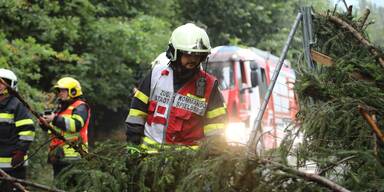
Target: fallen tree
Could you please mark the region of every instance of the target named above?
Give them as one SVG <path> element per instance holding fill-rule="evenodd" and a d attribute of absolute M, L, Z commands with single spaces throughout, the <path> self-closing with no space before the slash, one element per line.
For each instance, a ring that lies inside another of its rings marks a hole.
<path fill-rule="evenodd" d="M 68 190 L 81 191 L 85 190 L 93 191 L 204 191 L 291 191 L 299 189 L 303 191 L 330 190 L 344 192 L 348 190 L 334 182 L 319 175 L 306 173 L 282 163 L 280 157 L 273 155 L 261 158 L 254 155 L 248 156 L 244 147 L 228 146 L 220 142 L 208 141 L 198 150 L 170 148 L 164 149 L 161 153 L 146 155 L 142 153 L 130 154 L 125 145 L 113 143 L 105 143 L 97 147 L 94 156 L 110 157 L 99 159 L 95 158 L 90 161 L 83 161 L 59 175 L 56 185 L 60 188 Z"/>
<path fill-rule="evenodd" d="M 367 26 L 366 22 L 370 11 L 366 10 L 359 20 L 348 13 L 342 14 L 337 13 L 315 14 L 314 19 L 314 27 L 316 42 L 312 47 L 313 50 L 322 54 L 329 58 L 324 66 L 320 60 L 315 68 L 309 68 L 304 64 L 297 65 L 297 80 L 295 87 L 300 103 L 300 111 L 297 116 L 300 123 L 300 131 L 303 135 L 303 140 L 294 153 L 298 157 L 297 166 L 303 166 L 308 163 L 314 163 L 317 168 L 317 173 L 333 180 L 353 191 L 384 191 L 384 158 L 382 136 L 382 132 L 384 125 L 384 67 L 382 50 L 377 46 L 373 45 L 364 31 Z M 293 129 L 291 137 L 286 139 L 286 145 L 300 133 Z"/>

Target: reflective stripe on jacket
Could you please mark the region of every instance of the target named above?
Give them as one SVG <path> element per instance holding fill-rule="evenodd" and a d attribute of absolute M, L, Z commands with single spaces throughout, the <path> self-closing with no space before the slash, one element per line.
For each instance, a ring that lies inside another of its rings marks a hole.
<path fill-rule="evenodd" d="M 144 134 L 149 138 L 159 143 L 172 144 L 195 145 L 197 141 L 204 137 L 204 117 L 206 113 L 207 105 L 215 81 L 214 77 L 200 70 L 200 72 L 194 76 L 195 77 L 186 83 L 175 93 L 173 85 L 173 72 L 171 67 L 160 66 L 153 67 L 151 81 L 151 93 L 149 99 L 148 115 L 146 119 Z M 204 97 L 199 97 L 195 95 L 196 89 L 196 82 L 201 78 L 205 78 L 206 81 Z"/>
<path fill-rule="evenodd" d="M 144 137 L 143 139 L 143 143 L 140 145 L 140 149 L 144 150 L 140 152 L 144 152 L 148 154 L 154 154 L 158 153 L 162 150 L 172 149 L 179 150 L 195 150 L 199 149 L 199 146 L 197 145 L 183 145 L 165 144 L 159 143 L 153 140 L 148 137 Z"/>
<path fill-rule="evenodd" d="M 57 116 L 61 116 L 65 118 L 65 128 L 60 129 L 60 128 L 54 126 L 54 129 L 62 135 L 66 140 L 71 141 L 76 141 L 82 143 L 85 151 L 88 151 L 88 129 L 90 117 L 90 110 L 88 107 L 88 115 L 86 120 L 84 121 L 82 118 L 75 114 L 73 114 L 73 110 L 79 106 L 83 104 L 88 105 L 84 101 L 80 100 L 76 100 L 63 111 L 56 114 Z M 82 156 L 67 144 L 66 144 L 61 139 L 53 138 L 50 143 L 49 152 L 50 155 L 56 155 L 58 159 L 63 158 L 69 160 L 74 159 L 78 159 Z M 83 126 L 78 133 L 75 128 L 74 121 L 71 119 L 76 119 L 82 122 Z M 62 153 L 60 152 L 63 151 L 63 155 L 57 155 Z M 59 146 L 62 149 L 58 149 Z"/>
<path fill-rule="evenodd" d="M 11 163 L 13 152 L 18 150 L 20 151 L 27 152 L 29 148 L 30 144 L 34 139 L 35 133 L 34 123 L 32 119 L 32 116 L 26 107 L 14 96 L 11 95 L 0 101 L 0 168 L 11 168 Z M 24 159 L 28 158 L 25 154 Z M 25 161 L 24 166 L 28 164 Z"/>

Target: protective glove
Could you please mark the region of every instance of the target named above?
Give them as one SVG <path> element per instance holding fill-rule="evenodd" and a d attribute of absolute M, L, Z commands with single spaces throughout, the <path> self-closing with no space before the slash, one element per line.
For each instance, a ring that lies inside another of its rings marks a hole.
<path fill-rule="evenodd" d="M 13 156 L 12 154 L 12 159 L 11 163 L 12 167 L 16 168 L 17 167 L 22 165 L 24 160 L 24 156 L 27 154 L 25 152 L 20 150 L 17 150 L 12 152 Z"/>
<path fill-rule="evenodd" d="M 47 127 L 47 123 L 44 118 L 40 117 L 38 120 L 40 128 L 44 131 L 46 132 L 50 129 Z"/>

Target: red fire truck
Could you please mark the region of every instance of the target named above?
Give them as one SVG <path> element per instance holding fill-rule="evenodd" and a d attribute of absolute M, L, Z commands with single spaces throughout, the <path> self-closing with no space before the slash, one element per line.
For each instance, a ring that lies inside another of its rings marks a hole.
<path fill-rule="evenodd" d="M 220 46 L 213 49 L 206 67 L 206 70 L 217 78 L 224 97 L 229 115 L 229 122 L 226 133 L 228 141 L 243 144 L 247 142 L 250 131 L 254 124 L 259 109 L 262 103 L 275 68 L 278 62 L 279 58 L 267 52 L 254 48 L 242 48 L 234 46 Z M 261 125 L 261 146 L 265 149 L 276 148 L 279 144 L 284 135 L 284 130 L 294 119 L 297 111 L 297 107 L 295 97 L 293 90 L 293 86 L 295 79 L 295 73 L 290 67 L 290 63 L 285 61 L 277 80 L 268 105 L 263 117 Z"/>

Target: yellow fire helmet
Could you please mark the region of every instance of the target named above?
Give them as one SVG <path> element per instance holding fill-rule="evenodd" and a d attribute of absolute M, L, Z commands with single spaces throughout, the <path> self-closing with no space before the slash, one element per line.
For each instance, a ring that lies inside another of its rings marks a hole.
<path fill-rule="evenodd" d="M 75 79 L 71 77 L 64 77 L 60 79 L 59 79 L 55 85 L 54 86 L 55 89 L 67 89 L 68 91 L 69 98 L 73 98 L 83 95 L 80 83 Z"/>

